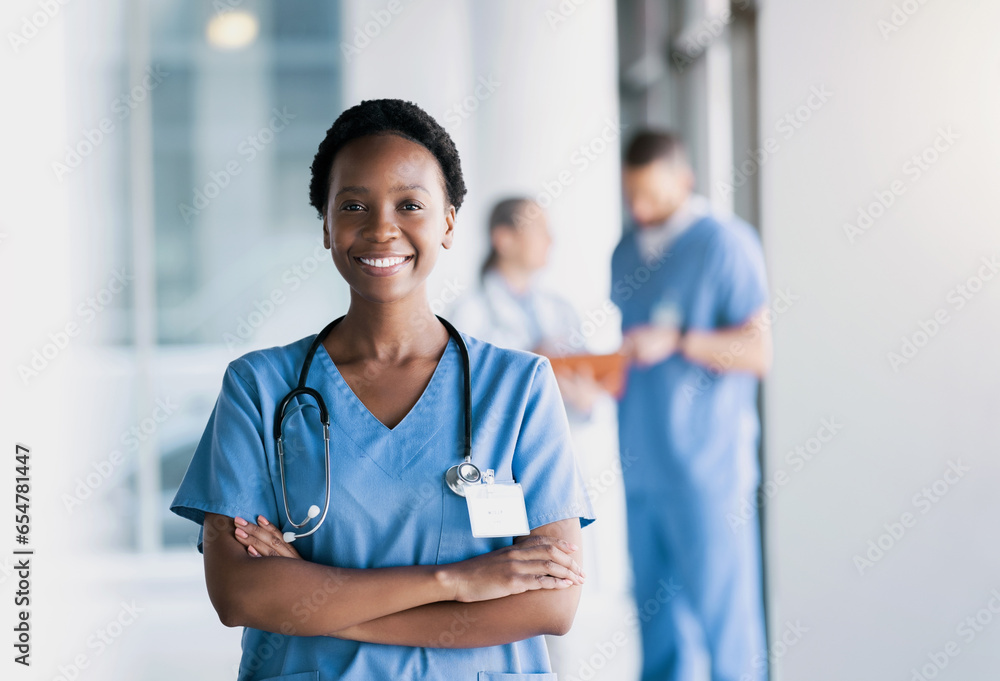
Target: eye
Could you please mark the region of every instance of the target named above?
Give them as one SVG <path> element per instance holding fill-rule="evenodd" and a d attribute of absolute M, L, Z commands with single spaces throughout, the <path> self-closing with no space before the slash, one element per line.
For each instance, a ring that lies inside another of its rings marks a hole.
<path fill-rule="evenodd" d="M 341 205 L 340 209 L 344 211 L 351 212 L 356 212 L 365 209 L 363 205 L 355 201 L 348 201 Z"/>
<path fill-rule="evenodd" d="M 419 210 L 423 208 L 421 204 L 411 201 L 406 201 L 400 205 L 401 208 L 406 211 Z"/>

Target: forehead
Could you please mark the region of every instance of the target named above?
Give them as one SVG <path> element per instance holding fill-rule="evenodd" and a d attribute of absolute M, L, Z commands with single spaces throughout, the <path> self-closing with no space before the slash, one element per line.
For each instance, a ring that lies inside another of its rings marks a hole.
<path fill-rule="evenodd" d="M 362 137 L 350 141 L 339 150 L 334 159 L 331 174 L 331 188 L 349 185 L 372 187 L 384 184 L 392 185 L 422 181 L 434 185 L 426 187 L 433 192 L 436 187 L 443 191 L 443 172 L 435 156 L 424 146 L 395 134 L 389 133 Z M 440 182 L 431 182 L 434 177 Z"/>
<path fill-rule="evenodd" d="M 679 173 L 676 168 L 664 161 L 658 160 L 641 166 L 624 166 L 622 175 L 625 185 L 634 187 L 654 185 L 661 185 L 674 179 Z"/>
<path fill-rule="evenodd" d="M 546 225 L 547 222 L 544 210 L 537 206 L 532 204 L 527 204 L 519 209 L 514 218 L 514 227 L 521 228 L 535 229 Z"/>

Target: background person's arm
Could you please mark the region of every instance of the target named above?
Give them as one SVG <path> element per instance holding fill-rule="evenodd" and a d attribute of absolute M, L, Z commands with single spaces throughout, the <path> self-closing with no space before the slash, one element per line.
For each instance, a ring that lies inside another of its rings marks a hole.
<path fill-rule="evenodd" d="M 773 354 L 771 329 L 767 319 L 768 307 L 764 306 L 757 310 L 741 325 L 710 330 L 700 329 L 690 329 L 682 334 L 677 328 L 643 325 L 630 329 L 623 339 L 622 351 L 634 362 L 642 366 L 650 366 L 666 359 L 676 352 L 680 352 L 689 361 L 705 367 L 715 373 L 738 371 L 750 372 L 762 378 L 770 369 Z"/>
<path fill-rule="evenodd" d="M 770 369 L 773 356 L 772 337 L 770 325 L 767 319 L 768 306 L 763 306 L 754 312 L 748 320 L 742 325 L 712 330 L 689 330 L 682 335 L 678 343 L 678 349 L 689 361 L 704 366 L 717 373 L 732 371 L 750 372 L 762 378 Z"/>

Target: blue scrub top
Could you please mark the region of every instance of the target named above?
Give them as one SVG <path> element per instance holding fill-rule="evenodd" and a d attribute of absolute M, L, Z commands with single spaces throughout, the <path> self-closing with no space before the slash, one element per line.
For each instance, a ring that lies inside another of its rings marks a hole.
<path fill-rule="evenodd" d="M 444 472 L 463 457 L 464 433 L 461 355 L 455 340 L 451 338 L 422 396 L 404 419 L 391 430 L 374 417 L 355 395 L 323 347 L 318 348 L 306 384 L 322 393 L 331 415 L 331 497 L 329 513 L 319 531 L 294 543 L 304 560 L 351 569 L 456 562 L 512 544 L 512 538 L 474 539 L 465 501 L 444 484 Z M 504 349 L 464 334 L 472 369 L 472 459 L 484 472 L 492 467 L 497 481 L 514 480 L 522 485 L 530 528 L 577 516 L 584 527 L 595 517 L 576 462 L 565 411 L 549 360 L 528 352 Z M 228 364 L 220 394 L 202 438 L 170 508 L 179 515 L 203 525 L 205 511 L 254 521 L 259 513 L 287 530 L 273 432 L 273 419 L 278 403 L 294 386 L 313 335 L 288 345 L 248 353 Z M 493 672 L 519 673 L 530 679 L 553 679 L 543 636 L 487 648 L 453 649 L 377 645 L 327 637 L 296 637 L 245 628 L 239 679 L 285 679 L 301 681 L 395 678 L 448 679 L 486 679 Z M 298 522 L 311 504 L 324 506 L 324 452 L 318 411 L 310 398 L 297 398 L 287 409 L 282 432 L 286 440 L 285 469 L 291 516 Z M 300 622 L 309 616 L 309 607 L 299 608 Z M 203 551 L 201 528 L 198 549 Z"/>
<path fill-rule="evenodd" d="M 619 409 L 619 426 L 626 493 L 661 496 L 673 488 L 715 490 L 751 489 L 759 479 L 756 452 L 760 429 L 756 403 L 758 379 L 748 372 L 717 372 L 688 361 L 679 352 L 648 368 L 630 367 Z M 741 324 L 769 300 L 762 249 L 757 234 L 749 224 L 735 218 L 725 223 L 706 215 L 679 235 L 652 265 L 643 260 L 635 230 L 626 233 L 613 253 L 611 299 L 621 309 L 623 333 L 638 325 L 650 324 L 659 317 L 677 320 L 682 329 L 712 330 Z"/>

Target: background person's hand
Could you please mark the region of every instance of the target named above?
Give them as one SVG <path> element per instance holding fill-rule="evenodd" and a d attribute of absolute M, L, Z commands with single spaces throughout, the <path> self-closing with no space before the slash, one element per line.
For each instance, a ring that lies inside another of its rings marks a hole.
<path fill-rule="evenodd" d="M 648 366 L 661 362 L 680 349 L 681 334 L 679 328 L 650 325 L 643 325 L 635 328 L 626 333 L 623 339 L 622 351 L 632 361 L 642 366 Z"/>
<path fill-rule="evenodd" d="M 593 371 L 589 366 L 583 365 L 580 371 L 559 370 L 554 373 L 559 387 L 564 400 L 581 412 L 589 414 L 592 410 L 595 403 L 602 393 L 606 392 L 602 385 L 595 379 Z"/>
<path fill-rule="evenodd" d="M 450 564 L 446 568 L 446 575 L 455 585 L 454 601 L 469 602 L 488 600 L 539 589 L 561 589 L 583 584 L 585 576 L 581 567 L 570 555 L 579 548 L 565 540 L 543 535 L 532 535 L 512 545 L 462 561 Z"/>
<path fill-rule="evenodd" d="M 302 559 L 294 547 L 283 540 L 283 534 L 278 528 L 271 524 L 262 516 L 258 516 L 259 525 L 245 520 L 239 517 L 234 518 L 235 526 L 234 535 L 239 543 L 247 547 L 248 553 L 255 557 L 262 557 L 281 556 Z"/>

